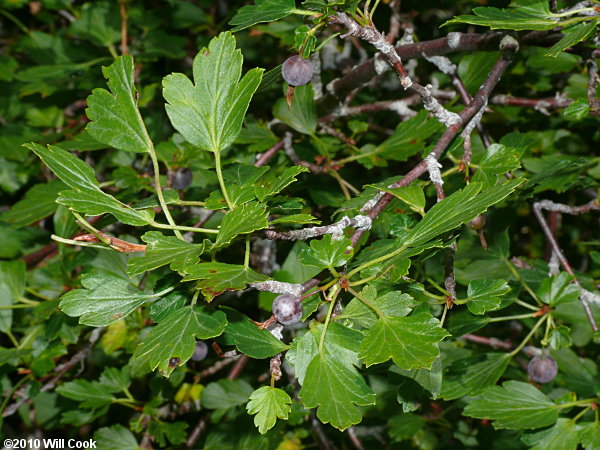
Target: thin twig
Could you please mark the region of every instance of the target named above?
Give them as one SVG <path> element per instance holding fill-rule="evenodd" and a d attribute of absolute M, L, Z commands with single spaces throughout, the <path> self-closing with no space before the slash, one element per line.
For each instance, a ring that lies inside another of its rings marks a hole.
<path fill-rule="evenodd" d="M 580 295 L 580 299 L 589 322 L 594 332 L 598 332 L 598 327 L 590 307 L 588 300 L 588 296 L 583 292 L 583 288 L 576 276 L 571 266 L 551 231 L 546 221 L 542 212 L 542 209 L 549 209 L 546 207 L 557 208 L 563 208 L 567 205 L 561 205 L 548 201 L 543 202 L 537 202 L 533 204 L 533 211 L 544 233 L 551 244 L 554 251 L 565 271 L 574 277 L 574 281 L 582 291 L 583 295 Z M 582 212 L 577 212 L 574 214 L 579 214 Z M 558 209 L 550 209 L 554 211 Z M 583 206 L 587 207 L 589 204 Z"/>

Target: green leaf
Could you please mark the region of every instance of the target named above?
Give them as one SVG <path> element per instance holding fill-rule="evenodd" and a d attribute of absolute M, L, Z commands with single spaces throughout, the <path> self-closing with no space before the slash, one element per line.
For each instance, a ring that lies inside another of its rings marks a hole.
<path fill-rule="evenodd" d="M 412 210 L 422 215 L 425 214 L 424 208 L 425 208 L 426 201 L 423 188 L 416 183 L 413 183 L 408 186 L 397 188 L 392 188 L 378 187 L 375 185 L 366 185 L 363 187 L 373 187 L 381 191 L 389 193 L 409 205 Z"/>
<path fill-rule="evenodd" d="M 208 50 L 201 50 L 196 56 L 193 63 L 194 85 L 187 76 L 177 73 L 169 75 L 163 79 L 163 95 L 167 103 L 166 110 L 173 126 L 187 141 L 204 150 L 220 152 L 234 142 L 240 132 L 245 114 L 251 99 L 261 81 L 263 69 L 252 69 L 240 80 L 243 59 L 241 51 L 236 48 L 236 39 L 228 32 L 210 40 Z"/>
<path fill-rule="evenodd" d="M 507 353 L 487 353 L 484 355 L 478 355 L 472 358 L 465 358 L 452 362 L 444 374 L 442 386 L 442 393 L 441 397 L 445 400 L 452 400 L 469 395 L 479 394 L 486 387 L 495 384 L 505 371 L 511 358 Z"/>
<path fill-rule="evenodd" d="M 120 370 L 115 367 L 111 367 L 104 370 L 99 379 L 99 383 L 109 392 L 114 393 L 122 391 L 128 388 L 131 383 L 129 368 L 128 366 L 123 366 L 121 370 Z"/>
<path fill-rule="evenodd" d="M 60 192 L 57 202 L 90 215 L 97 215 L 105 213 L 111 213 L 121 222 L 131 225 L 140 226 L 148 224 L 152 219 L 152 213 L 145 211 L 138 211 L 122 203 L 112 196 L 103 192 L 100 188 L 93 168 L 77 157 L 59 147 L 50 145 L 44 147 L 38 144 L 32 143 L 23 145 L 38 155 L 43 162 L 66 184 L 74 190 Z"/>
<path fill-rule="evenodd" d="M 73 317 L 81 316 L 79 323 L 92 326 L 106 326 L 121 319 L 146 302 L 160 297 L 161 293 L 155 294 L 145 293 L 122 278 L 106 273 L 99 273 L 95 274 L 83 274 L 81 280 L 84 288 L 71 290 L 62 296 L 60 302 L 60 309 L 66 314 Z"/>
<path fill-rule="evenodd" d="M 103 75 L 108 79 L 107 83 L 111 92 L 104 89 L 94 89 L 87 100 L 88 106 L 86 113 L 91 121 L 86 127 L 87 132 L 95 139 L 120 150 L 134 152 L 143 152 L 150 151 L 153 146 L 137 106 L 137 94 L 134 84 L 134 73 L 133 58 L 129 55 L 124 55 L 116 58 L 112 65 L 103 68 Z"/>
<path fill-rule="evenodd" d="M 208 339 L 221 335 L 227 323 L 225 314 L 221 311 L 214 310 L 202 305 L 190 305 L 173 312 L 152 329 L 135 350 L 133 359 L 143 359 L 147 358 L 152 370 L 158 367 L 162 375 L 168 377 L 175 367 L 185 364 L 193 355 L 196 339 Z"/>
<path fill-rule="evenodd" d="M 395 291 L 386 293 L 382 295 L 378 295 L 376 287 L 367 284 L 360 293 L 361 297 L 366 300 L 384 316 L 395 317 L 402 317 L 408 315 L 417 304 L 410 295 Z M 372 328 L 377 322 L 377 315 L 374 310 L 357 298 L 353 298 L 336 319 L 349 319 L 366 328 Z"/>
<path fill-rule="evenodd" d="M 359 366 L 360 362 L 358 358 L 357 349 L 363 337 L 362 333 L 334 322 L 329 324 L 325 336 L 323 350 L 325 354 L 331 355 L 342 362 L 347 366 Z M 302 386 L 308 366 L 317 354 L 323 326 L 319 324 L 313 327 L 300 338 L 296 338 L 292 343 L 292 347 L 286 354 L 286 361 L 294 366 L 297 379 Z"/>
<path fill-rule="evenodd" d="M 579 423 L 579 427 L 578 433 L 579 441 L 585 450 L 600 450 L 600 422 L 596 421 L 595 422 Z"/>
<path fill-rule="evenodd" d="M 269 225 L 278 224 L 294 223 L 295 224 L 306 224 L 317 225 L 321 223 L 321 221 L 317 219 L 313 216 L 309 214 L 293 214 L 274 219 L 269 221 Z"/>
<path fill-rule="evenodd" d="M 252 358 L 259 359 L 267 358 L 290 348 L 267 330 L 259 328 L 256 324 L 252 323 L 248 317 L 231 308 L 221 307 L 227 314 L 228 323 L 225 329 L 225 337 L 231 339 L 240 352 Z"/>
<path fill-rule="evenodd" d="M 111 403 L 116 398 L 111 394 L 100 384 L 96 382 L 91 382 L 87 380 L 75 380 L 73 381 L 64 383 L 56 389 L 59 394 L 65 397 L 81 402 L 81 406 L 84 407 L 97 408 Z"/>
<path fill-rule="evenodd" d="M 265 386 L 253 392 L 246 407 L 248 414 L 256 414 L 254 421 L 255 425 L 261 434 L 265 433 L 275 425 L 277 418 L 287 420 L 291 407 L 292 400 L 286 392 L 280 389 L 269 386 Z"/>
<path fill-rule="evenodd" d="M 541 301 L 551 306 L 557 306 L 561 304 L 576 302 L 579 298 L 580 290 L 576 284 L 572 283 L 574 277 L 565 272 L 560 272 L 560 273 L 549 278 L 544 278 L 536 292 Z"/>
<path fill-rule="evenodd" d="M 183 281 L 201 280 L 196 284 L 199 288 L 204 290 L 205 295 L 211 298 L 226 290 L 236 290 L 245 288 L 247 284 L 269 280 L 267 276 L 260 274 L 245 266 L 214 262 L 203 263 L 188 267 L 186 270 L 187 275 L 184 277 Z"/>
<path fill-rule="evenodd" d="M 503 174 L 511 171 L 520 167 L 520 162 L 524 148 L 519 149 L 505 146 L 501 144 L 493 144 L 488 147 L 484 156 L 479 163 L 480 167 L 475 174 L 473 181 L 478 182 L 482 182 L 486 188 L 496 185 L 496 175 Z"/>
<path fill-rule="evenodd" d="M 427 111 L 423 110 L 414 117 L 399 124 L 393 134 L 382 143 L 379 146 L 376 151 L 380 156 L 398 161 L 404 161 L 424 148 L 424 140 L 443 127 L 437 120 L 429 118 Z"/>
<path fill-rule="evenodd" d="M 351 258 L 353 251 L 349 238 L 335 239 L 327 233 L 321 240 L 312 240 L 308 249 L 303 249 L 299 254 L 300 261 L 304 264 L 322 269 L 333 267 L 338 267 L 344 264 Z"/>
<path fill-rule="evenodd" d="M 180 272 L 184 272 L 186 267 L 199 263 L 199 257 L 204 251 L 204 244 L 192 244 L 171 236 L 164 236 L 161 232 L 146 232 L 141 239 L 148 244 L 144 256 L 130 258 L 128 262 L 128 274 L 131 276 L 169 264 L 172 270 Z"/>
<path fill-rule="evenodd" d="M 393 416 L 388 422 L 389 428 L 388 432 L 391 438 L 396 442 L 409 439 L 416 435 L 422 429 L 425 424 L 425 420 L 421 416 L 409 413 L 401 413 Z"/>
<path fill-rule="evenodd" d="M 570 419 L 560 418 L 553 427 L 533 434 L 527 435 L 522 439 L 530 445 L 535 444 L 530 448 L 533 450 L 576 450 L 579 441 L 576 423 Z"/>
<path fill-rule="evenodd" d="M 505 428 L 510 429 L 539 428 L 554 424 L 558 416 L 558 407 L 545 395 L 532 385 L 518 381 L 507 381 L 501 386 L 493 386 L 485 388 L 481 394 L 471 400 L 465 409 L 463 414 L 470 417 L 494 420 L 494 427 L 498 429 Z"/>
<path fill-rule="evenodd" d="M 296 177 L 301 173 L 309 171 L 308 169 L 302 166 L 293 166 L 288 168 L 282 173 L 277 173 L 276 171 L 272 170 L 264 177 L 260 179 L 254 189 L 254 192 L 258 199 L 262 202 L 283 190 L 286 187 L 296 181 Z"/>
<path fill-rule="evenodd" d="M 317 408 L 317 417 L 324 423 L 328 423 L 342 431 L 351 426 L 359 423 L 363 417 L 357 406 L 367 406 L 375 403 L 375 396 L 362 377 L 353 366 L 348 365 L 334 355 L 328 354 L 317 354 L 312 360 L 308 366 L 302 387 L 299 396 L 307 408 Z"/>
<path fill-rule="evenodd" d="M 499 308 L 501 301 L 500 297 L 505 295 L 511 290 L 506 281 L 501 280 L 477 279 L 470 282 L 468 286 L 467 297 L 467 307 L 472 314 L 482 314 Z"/>
<path fill-rule="evenodd" d="M 24 198 L 15 203 L 9 211 L 5 211 L 0 215 L 0 219 L 11 224 L 14 228 L 18 228 L 29 225 L 50 215 L 56 211 L 57 206 L 56 199 L 59 192 L 65 189 L 65 184 L 58 180 L 53 180 L 45 184 L 38 184 L 34 186 L 26 192 Z"/>
<path fill-rule="evenodd" d="M 316 105 L 314 100 L 312 84 L 308 84 L 294 88 L 294 96 L 291 105 L 288 105 L 286 100 L 282 98 L 277 101 L 273 109 L 273 115 L 282 122 L 288 125 L 295 130 L 303 134 L 314 135 L 317 127 L 317 116 Z"/>
<path fill-rule="evenodd" d="M 557 22 L 550 18 L 550 12 L 547 0 L 523 0 L 520 2 L 513 2 L 510 8 L 479 7 L 473 8 L 473 15 L 467 15 L 457 16 L 443 24 L 443 26 L 455 23 L 464 23 L 482 26 L 488 26 L 493 30 L 497 29 L 524 30 L 548 30 L 557 26 Z"/>
<path fill-rule="evenodd" d="M 140 448 L 133 434 L 128 429 L 121 425 L 117 424 L 110 427 L 104 427 L 97 430 L 94 434 L 94 439 L 98 447 L 107 450 L 137 450 Z"/>
<path fill-rule="evenodd" d="M 245 6 L 237 10 L 236 14 L 228 23 L 235 27 L 230 31 L 235 32 L 242 30 L 258 23 L 275 21 L 293 13 L 295 9 L 295 4 L 294 0 L 256 0 L 256 4 Z"/>
<path fill-rule="evenodd" d="M 81 8 L 81 13 L 78 19 L 71 23 L 70 30 L 74 35 L 89 39 L 95 44 L 102 47 L 106 47 L 118 41 L 121 37 L 121 31 L 118 25 L 121 21 L 118 7 L 114 2 L 102 1 L 98 1 L 90 3 L 84 3 Z"/>
<path fill-rule="evenodd" d="M 241 234 L 247 234 L 257 230 L 263 229 L 268 227 L 266 205 L 254 202 L 238 206 L 234 209 L 228 212 L 223 219 L 220 226 L 219 233 L 216 240 L 215 247 L 220 247 L 230 243 L 235 237 Z"/>
<path fill-rule="evenodd" d="M 253 392 L 253 388 L 244 380 L 234 380 L 222 379 L 216 382 L 209 383 L 203 391 L 201 400 L 203 408 L 214 409 L 225 409 L 244 404 Z"/>
<path fill-rule="evenodd" d="M 35 143 L 30 143 L 23 146 L 34 152 L 50 170 L 66 184 L 73 189 L 83 191 L 96 191 L 100 190 L 98 181 L 96 179 L 94 169 L 79 158 L 67 151 L 57 146 L 51 145 L 45 147 Z"/>
<path fill-rule="evenodd" d="M 360 347 L 359 357 L 369 366 L 387 361 L 391 358 L 395 364 L 404 369 L 430 368 L 435 359 L 440 355 L 437 343 L 450 334 L 442 328 L 440 322 L 427 313 L 420 313 L 413 316 L 403 317 L 380 317 L 374 327 L 366 333 L 365 337 Z"/>
<path fill-rule="evenodd" d="M 0 331 L 6 333 L 12 329 L 13 311 L 10 307 L 18 301 L 21 297 L 25 288 L 26 265 L 24 261 L 16 260 L 14 261 L 0 261 L 0 306 L 9 307 L 6 309 L 0 309 Z"/>
<path fill-rule="evenodd" d="M 587 99 L 583 98 L 579 98 L 572 103 L 562 111 L 562 115 L 566 120 L 573 121 L 579 121 L 589 116 L 590 108 L 589 104 Z"/>
<path fill-rule="evenodd" d="M 122 203 L 112 196 L 105 193 L 99 190 L 81 191 L 74 190 L 60 191 L 57 202 L 80 212 L 93 216 L 109 213 L 122 222 L 129 225 L 140 226 L 146 225 L 153 220 L 153 212 L 136 210 Z"/>
<path fill-rule="evenodd" d="M 438 398 L 441 392 L 442 386 L 442 358 L 438 357 L 433 363 L 430 369 L 418 369 L 406 370 L 394 365 L 389 370 L 414 380 L 420 385 L 431 393 L 434 400 Z"/>
<path fill-rule="evenodd" d="M 516 189 L 524 181 L 521 179 L 515 179 L 480 192 L 482 187 L 480 183 L 473 183 L 447 197 L 430 208 L 425 216 L 411 231 L 406 238 L 405 245 L 415 245 L 422 244 L 473 219 L 478 215 L 486 211 L 488 207 L 501 201 Z"/>
<path fill-rule="evenodd" d="M 564 29 L 563 32 L 564 36 L 560 41 L 556 43 L 546 52 L 546 56 L 556 57 L 563 51 L 585 40 L 594 35 L 596 32 L 597 23 L 592 20 L 592 21 L 576 24 L 574 26 Z"/>

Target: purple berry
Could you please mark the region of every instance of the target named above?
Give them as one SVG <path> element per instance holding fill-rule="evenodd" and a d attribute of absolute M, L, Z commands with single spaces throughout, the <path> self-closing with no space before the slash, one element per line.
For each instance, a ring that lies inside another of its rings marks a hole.
<path fill-rule="evenodd" d="M 283 325 L 289 325 L 297 323 L 301 320 L 303 312 L 301 299 L 299 297 L 289 294 L 282 294 L 275 298 L 273 302 L 272 311 L 277 321 Z"/>
<path fill-rule="evenodd" d="M 467 226 L 471 229 L 478 231 L 484 228 L 484 227 L 486 223 L 486 219 L 484 215 L 479 215 L 467 223 Z"/>
<path fill-rule="evenodd" d="M 186 189 L 192 182 L 193 178 L 193 174 L 189 168 L 182 167 L 173 172 L 170 173 L 172 182 L 173 189 L 180 190 Z"/>
<path fill-rule="evenodd" d="M 313 68 L 311 62 L 298 55 L 296 55 L 287 59 L 282 66 L 282 76 L 287 83 L 292 86 L 299 86 L 307 84 L 311 81 L 313 74 Z"/>
<path fill-rule="evenodd" d="M 557 374 L 558 368 L 556 361 L 551 357 L 548 356 L 544 357 L 535 356 L 528 364 L 528 373 L 531 380 L 540 383 L 547 383 L 553 380 Z"/>
<path fill-rule="evenodd" d="M 201 361 L 205 359 L 208 353 L 208 347 L 204 341 L 197 341 L 195 347 L 191 360 L 196 361 Z"/>

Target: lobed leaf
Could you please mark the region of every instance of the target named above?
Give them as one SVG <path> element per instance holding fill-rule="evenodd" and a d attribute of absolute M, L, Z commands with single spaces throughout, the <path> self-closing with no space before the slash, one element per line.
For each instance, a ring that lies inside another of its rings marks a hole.
<path fill-rule="evenodd" d="M 173 126 L 187 141 L 204 150 L 220 152 L 233 143 L 240 132 L 245 114 L 251 99 L 261 81 L 263 69 L 251 69 L 240 81 L 243 58 L 240 50 L 236 48 L 236 40 L 230 33 L 226 32 L 211 40 L 208 49 L 202 50 L 196 55 L 193 64 L 194 83 L 186 76 L 180 73 L 171 74 L 163 79 L 163 94 L 166 101 L 166 111 Z"/>
<path fill-rule="evenodd" d="M 290 406 L 292 401 L 288 394 L 283 390 L 269 386 L 265 386 L 253 392 L 246 407 L 248 414 L 256 414 L 254 422 L 260 433 L 264 434 L 275 425 L 277 418 L 287 420 L 289 414 L 291 410 Z"/>
<path fill-rule="evenodd" d="M 547 396 L 531 385 L 523 382 L 511 380 L 506 382 L 501 386 L 492 386 L 485 388 L 480 395 L 471 399 L 464 411 L 464 415 L 482 419 L 491 419 L 495 428 L 519 429 L 528 428 L 539 428 L 554 424 L 558 416 L 558 407 Z"/>
<path fill-rule="evenodd" d="M 162 375 L 168 377 L 175 367 L 185 364 L 193 355 L 196 339 L 208 339 L 221 335 L 227 323 L 225 314 L 221 311 L 216 311 L 202 305 L 191 305 L 178 309 L 170 314 L 150 331 L 135 350 L 133 359 L 147 359 L 152 370 L 158 368 Z"/>
<path fill-rule="evenodd" d="M 103 143 L 124 151 L 139 152 L 151 151 L 153 145 L 137 106 L 137 92 L 134 85 L 134 75 L 133 58 L 129 55 L 124 55 L 116 58 L 114 62 L 109 67 L 103 67 L 103 74 L 107 79 L 110 92 L 105 89 L 94 89 L 87 100 L 88 106 L 86 112 L 91 121 L 86 127 L 87 132 L 95 139 Z"/>

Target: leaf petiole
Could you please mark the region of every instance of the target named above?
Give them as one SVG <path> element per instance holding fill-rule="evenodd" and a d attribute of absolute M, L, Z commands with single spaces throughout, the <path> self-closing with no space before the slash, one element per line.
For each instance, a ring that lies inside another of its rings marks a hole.
<path fill-rule="evenodd" d="M 340 288 L 339 284 L 335 284 L 331 289 L 330 294 L 330 304 L 325 321 L 323 325 L 323 329 L 320 337 L 319 346 L 319 354 L 322 354 L 323 350 L 324 341 L 328 325 L 330 321 L 333 310 L 335 306 L 337 297 L 340 292 Z"/>
<path fill-rule="evenodd" d="M 168 222 L 173 228 L 174 233 L 179 239 L 184 240 L 182 235 L 179 229 L 175 228 L 176 225 L 171 215 L 165 200 L 162 190 L 160 180 L 160 174 L 159 165 L 154 147 L 151 143 L 148 149 L 148 153 L 152 161 L 154 171 L 155 187 L 158 199 L 164 214 Z"/>
<path fill-rule="evenodd" d="M 222 174 L 221 162 L 220 153 L 219 151 L 213 151 L 215 158 L 216 174 L 225 200 L 230 210 L 233 210 L 233 205 L 229 198 Z"/>
<path fill-rule="evenodd" d="M 533 336 L 540 326 L 547 320 L 549 316 L 547 315 L 543 315 L 538 321 L 531 330 L 521 343 L 520 343 L 518 347 L 508 354 L 508 357 L 511 358 L 520 352 L 527 343 Z"/>

